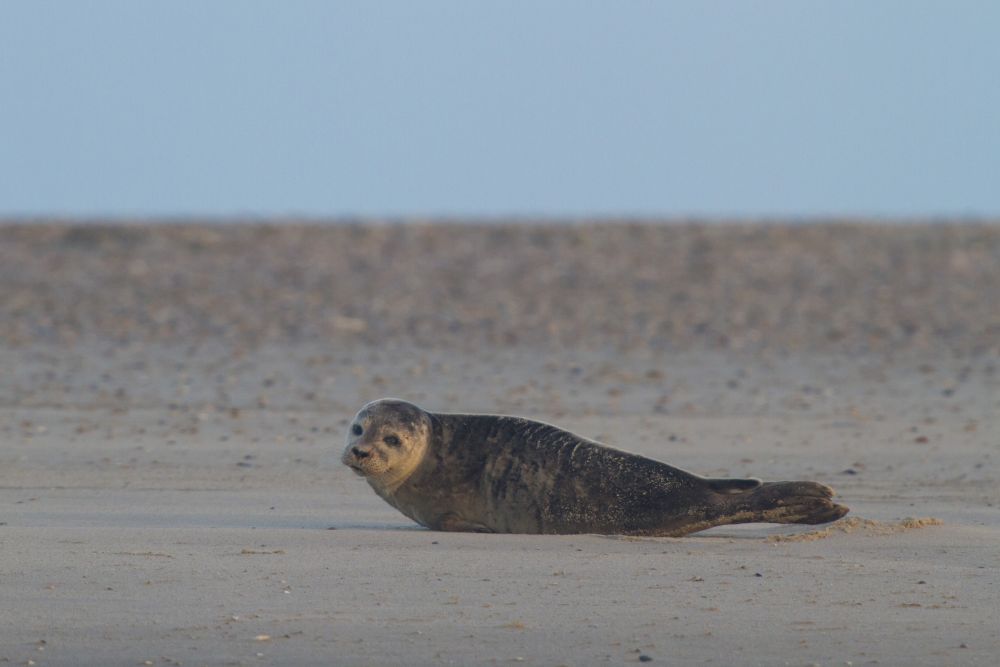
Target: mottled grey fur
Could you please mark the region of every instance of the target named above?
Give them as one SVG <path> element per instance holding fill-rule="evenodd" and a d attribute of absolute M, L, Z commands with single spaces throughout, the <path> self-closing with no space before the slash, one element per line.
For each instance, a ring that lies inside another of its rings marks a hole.
<path fill-rule="evenodd" d="M 840 519 L 849 509 L 831 502 L 832 489 L 814 482 L 762 483 L 755 479 L 708 479 L 651 459 L 610 448 L 545 423 L 510 416 L 430 413 L 403 401 L 385 399 L 365 405 L 350 426 L 343 461 L 365 477 L 378 494 L 408 517 L 431 529 L 491 532 L 564 534 L 573 533 L 679 536 L 718 525 L 749 522 L 822 523 Z M 400 439 L 400 445 L 385 444 L 390 435 Z"/>

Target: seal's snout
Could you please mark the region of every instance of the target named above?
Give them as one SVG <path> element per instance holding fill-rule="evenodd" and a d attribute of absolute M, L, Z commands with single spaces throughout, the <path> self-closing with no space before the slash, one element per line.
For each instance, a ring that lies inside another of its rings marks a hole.
<path fill-rule="evenodd" d="M 376 447 L 370 444 L 349 444 L 344 450 L 341 459 L 343 464 L 349 467 L 358 474 L 364 476 L 368 476 L 381 473 L 385 467 L 384 463 L 376 450 Z"/>

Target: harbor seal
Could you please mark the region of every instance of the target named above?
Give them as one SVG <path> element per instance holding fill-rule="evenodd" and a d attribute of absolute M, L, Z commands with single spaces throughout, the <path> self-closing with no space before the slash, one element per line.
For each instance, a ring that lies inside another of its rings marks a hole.
<path fill-rule="evenodd" d="M 586 533 L 676 537 L 724 524 L 762 522 L 818 524 L 837 520 L 850 510 L 832 501 L 833 489 L 812 481 L 762 483 L 759 479 L 723 479 L 705 478 L 655 460 L 618 450 L 544 423 L 511 416 L 467 414 L 429 413 L 408 402 L 384 398 L 365 405 L 350 423 L 342 462 L 364 477 L 377 494 L 412 520 L 432 530 L 544 534 Z"/>

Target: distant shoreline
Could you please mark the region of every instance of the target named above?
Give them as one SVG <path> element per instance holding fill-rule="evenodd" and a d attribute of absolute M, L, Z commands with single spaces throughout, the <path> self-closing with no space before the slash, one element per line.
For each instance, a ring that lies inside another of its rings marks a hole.
<path fill-rule="evenodd" d="M 519 215 L 422 216 L 417 215 L 355 216 L 263 215 L 195 215 L 117 216 L 0 215 L 0 228 L 32 226 L 156 226 L 314 226 L 319 227 L 338 226 L 435 225 L 480 227 L 514 225 L 523 226 L 636 225 L 669 226 L 822 226 L 827 225 L 846 226 L 1000 226 L 1000 216 L 872 216 L 856 215 L 760 216 L 667 216 L 623 215 L 619 216 Z"/>

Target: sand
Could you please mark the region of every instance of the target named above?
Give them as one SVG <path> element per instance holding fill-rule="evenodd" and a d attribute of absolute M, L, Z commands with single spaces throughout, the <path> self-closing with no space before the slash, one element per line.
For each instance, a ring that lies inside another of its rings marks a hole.
<path fill-rule="evenodd" d="M 0 663 L 45 665 L 502 664 L 994 665 L 1000 649 L 1000 227 L 988 225 L 667 226 L 650 224 L 428 225 L 18 226 L 0 229 Z M 704 474 L 818 480 L 834 486 L 852 514 L 825 528 L 755 525 L 718 528 L 682 539 L 449 534 L 423 530 L 392 509 L 338 461 L 346 421 L 365 401 L 390 394 L 436 410 L 505 412 L 533 417 Z"/>

